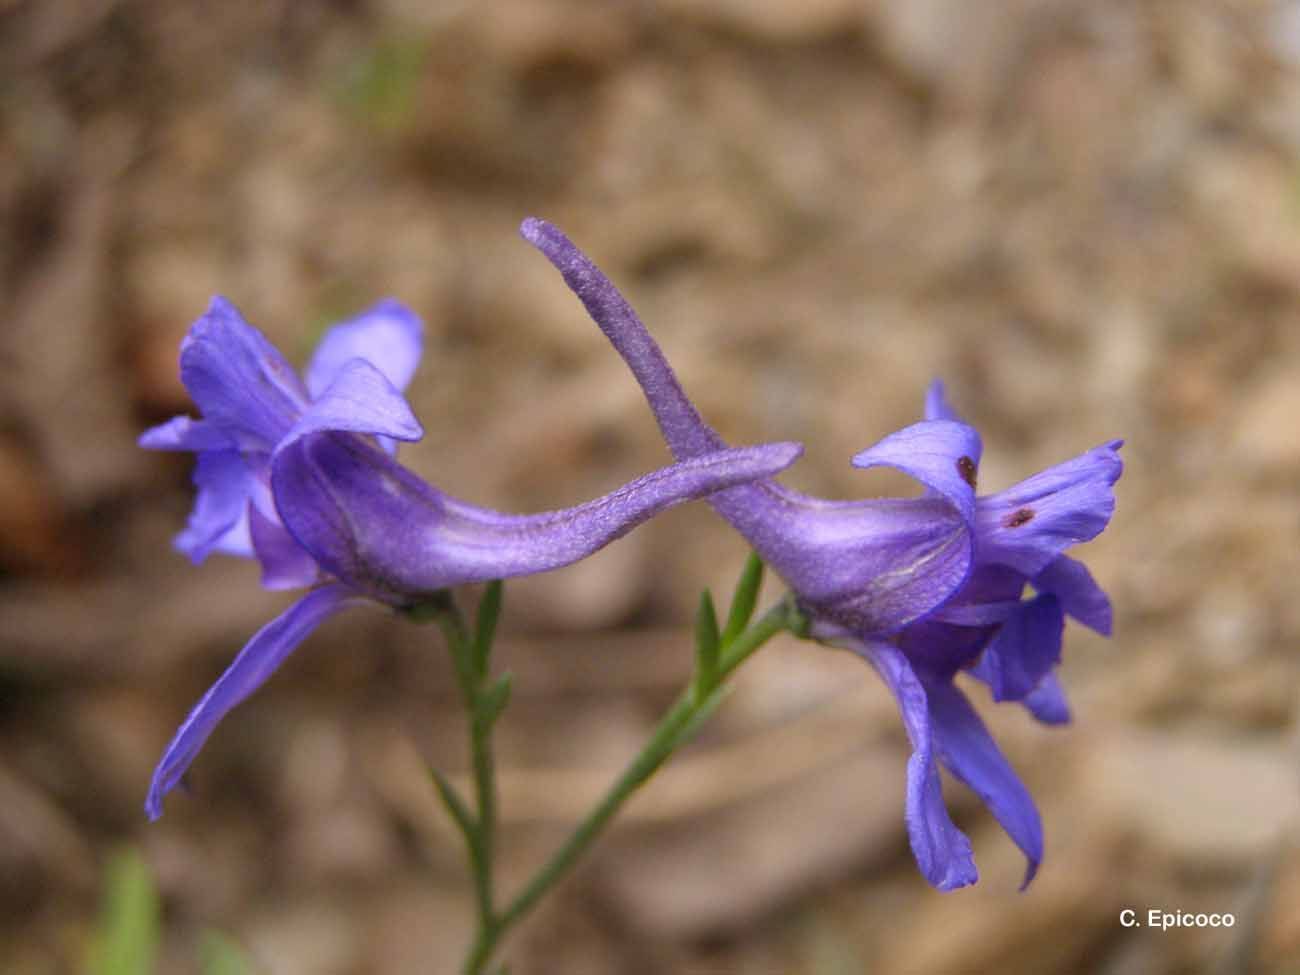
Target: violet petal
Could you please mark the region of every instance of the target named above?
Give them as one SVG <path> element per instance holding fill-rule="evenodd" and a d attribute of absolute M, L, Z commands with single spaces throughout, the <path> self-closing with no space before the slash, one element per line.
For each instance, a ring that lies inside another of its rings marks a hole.
<path fill-rule="evenodd" d="M 1034 690 L 1042 680 L 1060 661 L 1064 623 L 1061 605 L 1055 596 L 1044 593 L 1022 603 L 1019 609 L 1004 622 L 970 672 L 989 685 L 995 701 L 1021 700 Z"/>
<path fill-rule="evenodd" d="M 254 635 L 227 669 L 190 712 L 167 747 L 153 775 L 145 807 L 148 816 L 154 820 L 161 817 L 163 798 L 180 780 L 212 732 L 227 713 L 261 686 L 300 643 L 323 621 L 347 606 L 362 600 L 344 586 L 335 584 L 310 592 Z"/>
<path fill-rule="evenodd" d="M 940 759 L 952 774 L 975 792 L 1026 856 L 1028 863 L 1021 887 L 1022 891 L 1031 882 L 1043 857 L 1043 837 L 1041 819 L 1031 796 L 997 746 L 981 720 L 960 690 L 946 682 L 927 686 L 930 720 L 936 748 Z"/>
<path fill-rule="evenodd" d="M 1020 702 L 1039 722 L 1050 725 L 1060 725 L 1069 723 L 1072 718 L 1067 698 L 1055 674 L 1049 672 L 1035 689 Z"/>
<path fill-rule="evenodd" d="M 926 615 L 955 592 L 967 577 L 972 560 L 972 536 L 960 515 L 949 504 L 938 499 L 876 500 L 853 502 L 822 502 L 800 496 L 802 504 L 764 510 L 758 515 L 722 507 L 733 499 L 710 499 L 749 540 L 757 552 L 777 570 L 808 607 L 863 635 L 892 633 Z"/>
<path fill-rule="evenodd" d="M 418 441 L 423 435 L 423 430 L 405 398 L 379 369 L 366 360 L 354 358 L 341 365 L 331 383 L 305 411 L 279 446 L 283 447 L 287 440 L 322 431 L 340 431 L 376 435 L 404 441 Z"/>
<path fill-rule="evenodd" d="M 147 449 L 185 451 L 197 451 L 232 449 L 238 446 L 223 430 L 209 422 L 182 415 L 173 418 L 142 433 L 137 442 L 140 447 Z"/>
<path fill-rule="evenodd" d="M 978 876 L 969 839 L 953 822 L 944 803 L 937 763 L 928 692 L 903 654 L 888 644 L 872 642 L 855 649 L 872 664 L 895 696 L 913 752 L 908 761 L 905 820 L 912 849 L 920 870 L 930 884 L 941 890 L 950 890 L 975 883 Z"/>
<path fill-rule="evenodd" d="M 312 585 L 321 573 L 315 561 L 282 525 L 263 514 L 258 505 L 250 504 L 248 508 L 250 536 L 254 552 L 262 568 L 261 586 L 271 591 L 302 588 Z"/>
<path fill-rule="evenodd" d="M 307 394 L 295 371 L 264 335 L 247 323 L 230 302 L 219 296 L 213 298 L 206 313 L 194 323 L 180 347 L 181 379 L 207 422 L 225 432 L 243 448 L 267 451 L 286 434 L 307 404 Z"/>
<path fill-rule="evenodd" d="M 1115 508 L 1113 485 L 1123 470 L 1118 451 L 1121 441 L 1114 441 L 1032 476 L 1009 489 L 978 499 L 976 514 L 981 560 L 1010 566 L 1032 578 L 1047 567 L 1066 548 L 1093 538 L 1105 528 Z"/>
<path fill-rule="evenodd" d="M 925 403 L 924 416 L 926 420 L 949 420 L 959 422 L 964 422 L 961 416 L 952 408 L 947 399 L 944 383 L 936 379 L 928 386 Z"/>
<path fill-rule="evenodd" d="M 422 326 L 418 316 L 394 299 L 384 299 L 355 317 L 333 326 L 324 334 L 305 371 L 306 387 L 313 398 L 321 396 L 335 381 L 346 364 L 353 359 L 365 360 L 379 370 L 396 390 L 405 390 L 418 366 L 422 351 Z"/>
<path fill-rule="evenodd" d="M 253 486 L 253 478 L 240 452 L 233 450 L 210 450 L 199 453 L 192 478 L 198 492 L 186 528 L 175 538 L 174 545 L 196 564 L 203 562 L 212 551 L 222 548 L 228 551 L 237 538 L 239 524 L 245 513 Z M 251 551 L 238 553 L 249 555 Z"/>
<path fill-rule="evenodd" d="M 973 528 L 975 506 L 975 472 L 981 456 L 982 447 L 979 435 L 971 426 L 948 420 L 927 420 L 896 431 L 853 457 L 852 464 L 860 468 L 879 466 L 892 467 L 908 475 L 950 502 Z"/>
<path fill-rule="evenodd" d="M 1037 590 L 1051 593 L 1057 597 L 1066 613 L 1103 636 L 1111 636 L 1113 617 L 1111 604 L 1108 596 L 1095 581 L 1087 568 L 1082 563 L 1062 554 L 1056 558 L 1030 581 Z"/>

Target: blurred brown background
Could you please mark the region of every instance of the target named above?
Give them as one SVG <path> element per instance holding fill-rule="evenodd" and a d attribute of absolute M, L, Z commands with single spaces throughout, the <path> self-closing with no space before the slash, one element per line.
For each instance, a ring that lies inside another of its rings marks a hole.
<path fill-rule="evenodd" d="M 1296 644 L 1300 623 L 1300 4 L 1183 0 L 673 0 L 662 2 L 340 0 L 222 4 L 157 0 L 4 0 L 0 19 L 0 972 L 75 972 L 98 902 L 105 851 L 134 841 L 156 871 L 168 911 L 164 971 L 192 972 L 197 932 L 213 926 L 231 933 L 268 973 L 451 972 L 471 924 L 462 854 L 421 771 L 422 758 L 462 774 L 464 742 L 450 670 L 436 636 L 371 609 L 330 622 L 214 738 L 157 826 L 140 809 L 152 765 L 177 722 L 247 638 L 287 600 L 261 592 L 253 566 L 218 557 L 196 569 L 168 546 L 190 506 L 189 459 L 136 450 L 138 431 L 188 406 L 174 368 L 179 339 L 213 293 L 225 294 L 300 363 L 324 324 L 392 294 L 426 319 L 427 353 L 410 393 L 429 435 L 403 457 L 446 491 L 514 511 L 578 502 L 667 460 L 636 386 L 546 262 L 514 234 L 531 213 L 558 222 L 628 291 L 705 413 L 734 442 L 797 438 L 809 447 L 789 482 L 843 498 L 905 487 L 849 468 L 850 455 L 918 416 L 925 383 L 939 375 L 986 440 L 982 487 L 993 490 L 1114 436 L 1128 438 L 1114 526 L 1083 553 L 1118 607 L 1113 641 L 1070 628 L 1064 673 L 1077 719 L 1070 729 L 1038 728 L 1018 709 L 981 707 L 1043 808 L 1049 853 L 1038 881 L 1019 895 L 1020 856 L 965 789 L 945 788 L 978 853 L 980 886 L 940 896 L 914 871 L 901 820 L 905 740 L 888 693 L 859 661 L 805 644 L 775 644 L 757 658 L 705 735 L 638 799 L 581 870 L 509 945 L 515 973 L 1300 972 Z M 501 727 L 503 888 L 513 889 L 617 771 L 690 670 L 689 619 L 700 586 L 728 591 L 745 549 L 705 506 L 672 512 L 579 567 L 510 586 L 499 665 L 516 671 L 516 698 Z M 1232 932 L 1124 930 L 1123 907 L 1237 912 Z"/>

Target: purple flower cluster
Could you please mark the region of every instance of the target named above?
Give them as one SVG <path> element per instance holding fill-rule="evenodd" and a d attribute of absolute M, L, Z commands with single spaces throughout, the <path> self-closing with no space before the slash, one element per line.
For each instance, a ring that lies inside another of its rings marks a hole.
<path fill-rule="evenodd" d="M 937 382 L 927 396 L 925 419 L 887 437 L 852 459 L 857 467 L 892 467 L 914 478 L 925 490 L 918 498 L 834 501 L 809 497 L 763 478 L 716 493 L 709 502 L 789 584 L 810 619 L 813 637 L 850 648 L 871 663 L 894 694 L 914 750 L 907 770 L 906 821 L 913 851 L 926 880 L 942 890 L 968 885 L 978 879 L 969 841 L 948 816 L 941 790 L 939 763 L 972 789 L 990 809 L 1029 860 L 1024 883 L 1029 884 L 1043 856 L 1041 819 L 1031 798 L 953 678 L 963 671 L 988 685 L 997 701 L 1018 701 L 1046 724 L 1068 721 L 1068 706 L 1052 670 L 1059 661 L 1066 614 L 1105 635 L 1111 630 L 1110 602 L 1083 565 L 1062 553 L 1102 532 L 1114 509 L 1113 485 L 1121 474 L 1120 441 L 1112 441 L 990 496 L 976 495 L 982 447 L 980 436 L 949 407 Z M 546 255 L 632 370 L 674 455 L 681 461 L 722 449 L 726 443 L 703 421 L 643 323 L 607 277 L 554 226 L 530 218 L 520 232 Z"/>
<path fill-rule="evenodd" d="M 802 451 L 793 443 L 719 450 L 655 471 L 593 501 L 568 509 L 530 515 L 503 514 L 447 496 L 395 462 L 396 441 L 418 441 L 423 432 L 401 392 L 414 373 L 422 350 L 419 319 L 390 300 L 327 331 L 302 377 L 224 298 L 215 298 L 181 345 L 181 377 L 203 418 L 177 417 L 142 434 L 144 448 L 197 452 L 195 506 L 175 545 L 198 563 L 214 551 L 257 559 L 268 589 L 311 587 L 308 593 L 255 635 L 184 720 L 156 768 L 145 807 L 151 819 L 161 815 L 163 797 L 178 783 L 221 718 L 265 682 L 291 652 L 323 621 L 346 607 L 371 599 L 398 608 L 412 608 L 451 586 L 542 572 L 580 560 L 666 508 L 786 468 Z"/>
<path fill-rule="evenodd" d="M 608 278 L 554 226 L 530 218 L 521 231 L 555 265 L 640 383 L 676 462 L 576 508 L 531 515 L 502 514 L 452 498 L 396 463 L 396 443 L 420 439 L 422 431 L 403 395 L 421 356 L 421 329 L 415 315 L 390 300 L 327 332 L 302 377 L 226 300 L 217 297 L 181 345 L 181 376 L 202 418 L 178 417 L 142 435 L 142 447 L 197 452 L 195 509 L 175 544 L 197 563 L 216 551 L 257 559 L 267 588 L 309 588 L 304 596 L 255 635 L 185 719 L 155 770 L 145 809 L 153 819 L 223 716 L 259 687 L 318 624 L 349 605 L 369 601 L 410 609 L 457 585 L 541 572 L 580 560 L 652 516 L 682 501 L 705 498 L 791 587 L 816 639 L 852 650 L 871 664 L 895 696 L 913 751 L 907 767 L 906 821 L 913 851 L 927 881 L 944 890 L 977 880 L 970 842 L 950 819 L 941 793 L 940 764 L 978 795 L 1026 855 L 1028 885 L 1043 856 L 1042 822 L 1031 798 L 954 680 L 962 672 L 987 685 L 995 701 L 1016 701 L 1045 724 L 1069 721 L 1068 705 L 1055 675 L 1066 615 L 1105 635 L 1111 628 L 1110 602 L 1083 565 L 1063 553 L 1103 531 L 1114 509 L 1113 486 L 1123 470 L 1115 440 L 991 495 L 976 493 L 982 441 L 948 404 L 938 382 L 928 392 L 924 418 L 853 457 L 854 466 L 898 469 L 922 485 L 920 497 L 845 501 L 811 498 L 771 480 L 800 455 L 798 444 L 731 448 L 703 421 L 645 326 Z"/>

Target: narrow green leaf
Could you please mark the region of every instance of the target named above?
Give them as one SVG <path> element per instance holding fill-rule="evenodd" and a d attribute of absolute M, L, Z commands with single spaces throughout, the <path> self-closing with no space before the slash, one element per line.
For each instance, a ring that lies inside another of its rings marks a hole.
<path fill-rule="evenodd" d="M 254 975 L 255 969 L 244 952 L 233 939 L 219 931 L 208 929 L 202 932 L 199 947 L 200 964 L 203 975 Z"/>
<path fill-rule="evenodd" d="M 742 632 L 751 620 L 756 604 L 764 572 L 764 564 L 757 554 L 751 552 L 747 560 L 733 595 L 727 622 L 721 637 L 722 646 L 728 645 Z"/>
<path fill-rule="evenodd" d="M 695 622 L 696 662 L 696 676 L 697 684 L 703 693 L 708 693 L 714 685 L 717 673 L 720 648 L 718 622 L 710 591 L 705 589 L 701 594 Z"/>
<path fill-rule="evenodd" d="M 512 687 L 512 674 L 508 672 L 498 678 L 485 690 L 481 693 L 477 700 L 474 718 L 476 725 L 485 729 L 491 726 L 499 717 L 509 703 Z"/>
<path fill-rule="evenodd" d="M 430 766 L 428 770 L 443 803 L 465 837 L 468 844 L 472 847 L 477 846 L 477 823 L 473 814 L 448 780 L 435 768 Z"/>
<path fill-rule="evenodd" d="M 148 866 L 137 852 L 127 849 L 115 853 L 107 863 L 105 900 L 90 969 L 96 975 L 152 975 L 160 937 L 160 899 Z"/>
<path fill-rule="evenodd" d="M 502 609 L 503 593 L 503 584 L 501 580 L 494 580 L 488 583 L 478 606 L 473 651 L 473 662 L 476 674 L 481 677 L 486 674 L 498 620 Z"/>

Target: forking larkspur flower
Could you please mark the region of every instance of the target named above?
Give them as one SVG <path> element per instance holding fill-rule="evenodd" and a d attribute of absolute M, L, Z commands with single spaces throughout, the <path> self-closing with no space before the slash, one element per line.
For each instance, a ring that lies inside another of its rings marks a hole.
<path fill-rule="evenodd" d="M 1041 723 L 1058 724 L 1069 720 L 1068 704 L 1052 669 L 1059 663 L 1066 614 L 1106 636 L 1112 630 L 1110 601 L 1082 564 L 1061 553 L 1070 545 L 1096 537 L 1105 527 L 1114 509 L 1113 485 L 1121 473 L 1120 441 L 1112 441 L 995 494 L 974 498 L 975 557 L 967 580 L 942 606 L 893 634 L 853 634 L 833 623 L 813 624 L 812 636 L 850 648 L 872 664 L 896 696 L 914 752 L 908 768 L 907 817 L 911 845 L 928 880 L 943 889 L 964 886 L 978 879 L 968 840 L 952 822 L 943 803 L 936 758 L 981 798 L 1029 860 L 1022 886 L 1031 882 L 1043 855 L 1042 825 L 1035 804 L 953 678 L 963 670 L 987 684 L 995 701 L 1020 701 Z M 927 396 L 925 422 L 958 421 L 936 382 Z M 972 493 L 979 457 L 977 453 L 956 459 L 970 474 Z M 853 458 L 857 466 L 868 466 L 870 450 Z M 1027 583 L 1036 595 L 1022 599 Z"/>
<path fill-rule="evenodd" d="M 421 329 L 416 316 L 390 300 L 326 332 L 302 378 L 226 299 L 215 298 L 181 345 L 181 378 L 203 418 L 177 417 L 142 434 L 144 448 L 197 451 L 195 507 L 175 545 L 198 563 L 215 551 L 258 559 L 267 588 L 314 587 L 251 639 L 182 723 L 157 766 L 145 805 L 150 818 L 161 816 L 163 796 L 176 785 L 222 717 L 261 685 L 316 626 L 342 609 L 370 599 L 399 608 L 415 607 L 451 586 L 541 572 L 578 561 L 666 508 L 787 467 L 801 453 L 794 443 L 720 450 L 663 468 L 584 505 L 540 514 L 511 516 L 450 498 L 395 462 L 393 441 L 417 441 L 423 432 L 402 394 L 421 356 Z"/>
<path fill-rule="evenodd" d="M 977 793 L 1029 860 L 1023 884 L 1031 882 L 1044 850 L 1041 822 L 1031 797 L 952 678 L 964 670 L 991 686 L 995 700 L 1019 700 L 1042 722 L 1068 721 L 1068 708 L 1052 670 L 1059 660 L 1064 614 L 1107 634 L 1111 620 L 1109 600 L 1082 565 L 1062 554 L 1066 548 L 1095 537 L 1107 524 L 1114 508 L 1113 485 L 1120 475 L 1119 441 L 1113 441 L 991 496 L 977 497 L 975 488 L 982 447 L 978 434 L 951 411 L 937 382 L 927 398 L 925 420 L 892 434 L 852 459 L 857 467 L 893 466 L 922 484 L 922 498 L 833 502 L 809 497 L 768 480 L 752 481 L 712 496 L 710 502 L 788 583 L 812 621 L 811 636 L 850 648 L 872 663 L 896 698 L 913 750 L 907 770 L 906 820 L 913 853 L 926 880 L 942 890 L 965 886 L 978 879 L 969 840 L 952 822 L 942 798 L 938 762 Z M 547 256 L 633 371 L 675 456 L 681 461 L 726 446 L 687 398 L 662 352 L 628 303 L 603 273 L 557 229 L 544 221 L 528 219 L 520 233 Z M 1027 582 L 1037 595 L 1022 600 Z"/>

